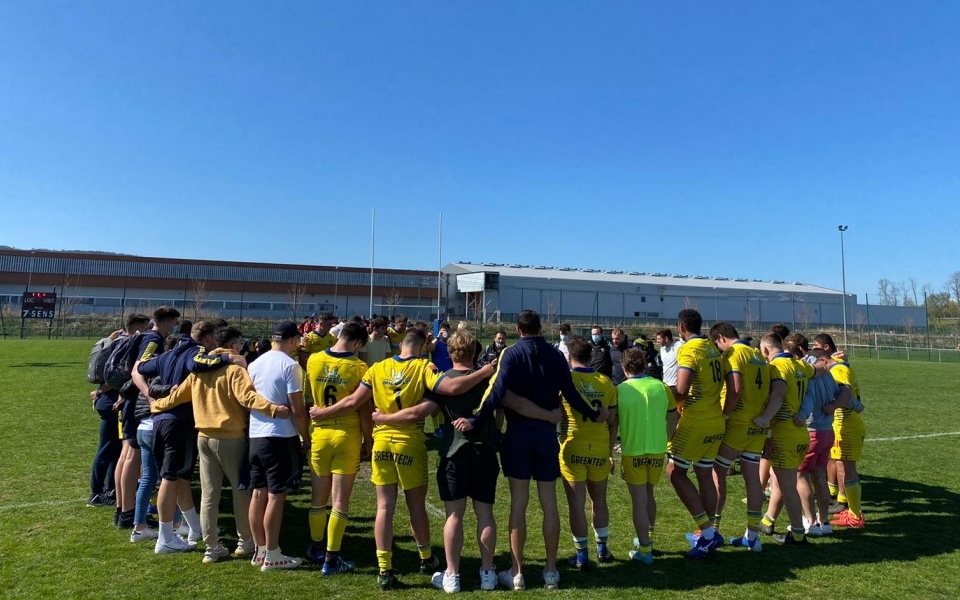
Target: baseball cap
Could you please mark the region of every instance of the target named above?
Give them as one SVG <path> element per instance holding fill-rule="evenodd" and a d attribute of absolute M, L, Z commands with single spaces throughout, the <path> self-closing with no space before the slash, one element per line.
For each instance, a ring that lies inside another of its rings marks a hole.
<path fill-rule="evenodd" d="M 274 341 L 281 341 L 296 337 L 300 335 L 300 333 L 295 323 L 291 321 L 281 321 L 275 326 L 272 337 Z"/>

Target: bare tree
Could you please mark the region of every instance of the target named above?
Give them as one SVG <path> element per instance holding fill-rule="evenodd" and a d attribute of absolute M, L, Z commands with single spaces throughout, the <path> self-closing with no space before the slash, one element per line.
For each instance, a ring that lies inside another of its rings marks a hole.
<path fill-rule="evenodd" d="M 863 312 L 858 310 L 854 313 L 853 317 L 853 321 L 857 331 L 858 335 L 858 341 L 863 341 L 859 339 L 859 337 L 863 334 L 865 329 L 868 324 L 867 316 Z"/>
<path fill-rule="evenodd" d="M 748 300 L 745 308 L 744 319 L 745 326 L 745 330 L 752 333 L 757 330 L 757 316 L 752 310 L 752 308 Z"/>
<path fill-rule="evenodd" d="M 808 332 L 811 324 L 813 321 L 814 313 L 807 303 L 801 303 L 801 308 L 797 311 L 796 316 L 802 331 Z"/>
<path fill-rule="evenodd" d="M 879 303 L 882 305 L 887 306 L 891 305 L 891 291 L 892 282 L 885 278 L 881 278 L 878 282 Z"/>
<path fill-rule="evenodd" d="M 557 319 L 559 314 L 559 308 L 556 302 L 549 300 L 545 307 L 546 311 L 544 322 L 544 328 L 547 330 L 552 330 L 553 325 Z"/>
<path fill-rule="evenodd" d="M 904 290 L 909 289 L 911 293 L 913 301 L 912 306 L 920 306 L 919 301 L 918 292 L 919 284 L 917 278 L 913 276 L 911 276 L 904 285 Z"/>
<path fill-rule="evenodd" d="M 67 275 L 63 280 L 59 300 L 59 335 L 64 336 L 64 330 L 65 322 L 70 320 L 74 313 L 76 308 L 80 303 L 79 291 L 82 286 L 80 277 L 75 278 L 71 275 Z"/>
<path fill-rule="evenodd" d="M 287 302 L 290 312 L 292 321 L 297 322 L 303 307 L 304 299 L 306 295 L 306 285 L 302 283 L 294 283 L 289 287 L 287 294 Z"/>
<path fill-rule="evenodd" d="M 191 304 L 193 308 L 193 321 L 196 322 L 200 321 L 200 316 L 204 305 L 210 296 L 210 292 L 205 281 L 201 279 L 191 279 Z"/>
<path fill-rule="evenodd" d="M 914 325 L 914 319 L 908 316 L 903 319 L 903 323 L 905 331 L 907 335 L 908 343 L 909 344 L 910 337 L 913 333 Z"/>
<path fill-rule="evenodd" d="M 953 298 L 960 304 L 960 271 L 955 271 L 948 280 L 947 285 L 947 291 L 952 294 Z"/>
<path fill-rule="evenodd" d="M 395 287 L 391 287 L 383 298 L 383 304 L 389 314 L 393 315 L 395 313 L 395 309 L 403 303 L 404 299 L 401 290 Z"/>
<path fill-rule="evenodd" d="M 682 307 L 684 309 L 688 309 L 699 310 L 699 306 L 696 301 L 688 297 L 684 297 L 684 301 Z"/>

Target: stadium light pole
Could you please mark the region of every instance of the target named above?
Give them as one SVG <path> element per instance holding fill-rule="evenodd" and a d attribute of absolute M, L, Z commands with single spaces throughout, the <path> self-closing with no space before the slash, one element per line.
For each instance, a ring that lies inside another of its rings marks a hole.
<path fill-rule="evenodd" d="M 844 225 L 839 225 L 838 230 L 840 234 L 841 248 L 842 289 L 843 296 L 842 301 L 843 327 L 843 343 L 845 348 L 847 345 L 847 329 L 846 306 L 847 298 L 845 282 L 845 265 L 844 242 L 844 232 L 848 230 L 848 226 Z"/>

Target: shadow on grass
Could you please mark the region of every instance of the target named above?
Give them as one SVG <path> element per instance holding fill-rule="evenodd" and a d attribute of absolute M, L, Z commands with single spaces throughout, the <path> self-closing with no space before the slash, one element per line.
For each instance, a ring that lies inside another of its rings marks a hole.
<path fill-rule="evenodd" d="M 794 580 L 804 568 L 828 565 L 850 566 L 889 562 L 913 562 L 919 558 L 950 554 L 960 549 L 960 539 L 942 533 L 953 530 L 956 506 L 960 506 L 960 495 L 940 487 L 888 478 L 861 476 L 867 526 L 862 530 L 837 529 L 831 538 L 813 539 L 810 547 L 780 547 L 770 537 L 762 536 L 763 552 L 758 554 L 726 546 L 704 560 L 694 561 L 677 552 L 667 552 L 649 568 L 619 556 L 614 564 L 583 573 L 565 569 L 562 580 L 569 586 L 632 588 L 639 586 L 661 590 L 693 590 L 717 584 L 771 583 Z M 777 523 L 782 530 L 785 526 L 785 514 Z M 538 575 L 531 567 L 531 575 Z M 734 528 L 729 523 L 728 533 Z"/>
<path fill-rule="evenodd" d="M 80 362 L 30 362 L 28 363 L 24 363 L 8 365 L 8 368 L 65 368 L 76 369 L 78 365 L 84 364 Z"/>

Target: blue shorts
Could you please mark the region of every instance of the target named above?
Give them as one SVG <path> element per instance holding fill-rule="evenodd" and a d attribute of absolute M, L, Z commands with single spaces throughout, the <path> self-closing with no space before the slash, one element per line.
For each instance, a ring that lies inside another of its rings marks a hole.
<path fill-rule="evenodd" d="M 505 476 L 517 479 L 544 481 L 555 481 L 561 476 L 559 455 L 560 445 L 555 431 L 551 430 L 534 431 L 526 430 L 511 432 L 509 425 L 507 431 L 503 438 L 501 453 L 501 463 L 503 472 Z"/>

